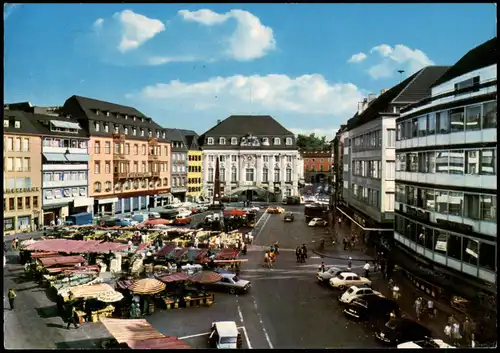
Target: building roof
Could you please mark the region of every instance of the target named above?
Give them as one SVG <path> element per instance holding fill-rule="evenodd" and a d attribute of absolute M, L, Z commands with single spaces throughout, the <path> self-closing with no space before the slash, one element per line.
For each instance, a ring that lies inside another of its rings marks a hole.
<path fill-rule="evenodd" d="M 199 150 L 200 148 L 198 141 L 199 136 L 195 131 L 191 130 L 189 130 L 179 129 L 180 132 L 184 139 L 184 141 L 189 151 L 190 150 Z"/>
<path fill-rule="evenodd" d="M 31 135 L 39 135 L 39 132 L 35 122 L 26 116 L 23 111 L 15 110 L 8 110 L 4 109 L 4 133 L 24 134 Z M 15 122 L 20 122 L 20 128 L 15 128 Z M 9 122 L 9 126 L 5 126 L 5 122 L 7 119 Z"/>
<path fill-rule="evenodd" d="M 491 39 L 471 50 L 465 55 L 433 84 L 432 87 L 436 86 L 472 71 L 476 70 L 496 64 L 498 61 L 497 38 L 495 37 Z"/>
<path fill-rule="evenodd" d="M 348 129 L 350 130 L 362 125 L 376 118 L 382 113 L 393 114 L 387 110 L 391 104 L 402 105 L 416 102 L 425 97 L 431 94 L 430 86 L 445 72 L 445 67 L 439 66 L 428 66 L 415 73 L 392 88 L 386 91 L 370 103 L 366 109 L 359 114 L 357 112 L 348 122 Z"/>
<path fill-rule="evenodd" d="M 122 115 L 134 116 L 144 118 L 147 116 L 135 108 L 104 101 L 76 95 L 72 95 L 66 102 L 71 100 L 75 100 L 80 106 L 83 109 L 90 115 L 95 115 L 97 119 L 108 118 L 110 121 L 115 120 L 111 117 L 101 116 L 102 115 L 97 116 L 93 110 L 97 109 L 101 112 L 105 112 L 118 113 Z"/>
<path fill-rule="evenodd" d="M 294 136 L 294 134 L 285 128 L 273 118 L 268 115 L 232 115 L 219 123 L 203 134 L 203 136 L 244 136 L 249 133 L 260 136 L 271 136 L 290 135 Z"/>

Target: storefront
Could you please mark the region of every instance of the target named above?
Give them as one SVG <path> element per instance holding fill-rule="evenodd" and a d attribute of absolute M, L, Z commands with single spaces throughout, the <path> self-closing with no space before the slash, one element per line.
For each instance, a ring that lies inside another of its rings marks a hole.
<path fill-rule="evenodd" d="M 98 199 L 94 201 L 94 215 L 100 217 L 111 216 L 115 214 L 115 205 L 118 200 L 118 198 L 101 198 L 103 199 Z"/>

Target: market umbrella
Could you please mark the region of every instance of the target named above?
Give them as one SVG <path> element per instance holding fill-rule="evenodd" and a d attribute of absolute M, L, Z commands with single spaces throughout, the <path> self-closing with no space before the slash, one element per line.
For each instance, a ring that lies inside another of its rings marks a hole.
<path fill-rule="evenodd" d="M 145 278 L 133 282 L 133 283 L 128 289 L 135 294 L 154 294 L 158 293 L 162 291 L 166 288 L 166 285 L 162 282 L 152 278 Z"/>
<path fill-rule="evenodd" d="M 161 219 L 155 219 L 147 220 L 145 223 L 144 221 L 144 225 L 167 225 L 173 223 L 169 220 L 163 219 L 159 218 Z"/>
<path fill-rule="evenodd" d="M 32 239 L 27 239 L 29 240 L 25 240 L 20 243 L 21 248 L 23 248 L 33 244 L 36 243 L 36 240 Z"/>
<path fill-rule="evenodd" d="M 97 299 L 102 302 L 109 303 L 117 302 L 123 299 L 124 297 L 122 293 L 112 290 L 114 291 L 109 291 L 101 292 L 98 294 Z"/>
<path fill-rule="evenodd" d="M 189 278 L 190 281 L 195 283 L 206 284 L 211 284 L 221 280 L 222 276 L 219 274 L 215 272 L 209 271 L 202 271 L 196 273 Z"/>
<path fill-rule="evenodd" d="M 225 212 L 225 215 L 233 216 L 237 216 L 237 217 L 246 215 L 248 213 L 242 210 L 234 209 L 227 212 Z"/>

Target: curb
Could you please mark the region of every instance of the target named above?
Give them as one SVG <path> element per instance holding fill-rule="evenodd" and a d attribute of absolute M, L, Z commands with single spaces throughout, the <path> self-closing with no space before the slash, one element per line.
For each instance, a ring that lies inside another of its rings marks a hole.
<path fill-rule="evenodd" d="M 337 256 L 327 255 L 316 250 L 312 250 L 313 253 L 321 257 L 328 258 L 343 260 L 349 261 L 349 258 L 341 257 Z M 359 262 L 373 261 L 373 259 L 362 259 L 352 258 L 351 261 L 361 261 Z"/>

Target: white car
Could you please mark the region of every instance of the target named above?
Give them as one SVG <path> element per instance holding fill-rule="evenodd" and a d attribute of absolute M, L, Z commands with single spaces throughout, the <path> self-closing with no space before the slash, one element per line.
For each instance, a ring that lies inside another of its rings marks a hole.
<path fill-rule="evenodd" d="M 325 272 L 319 271 L 318 270 L 317 276 L 317 280 L 320 282 L 328 282 L 331 278 L 335 277 L 340 274 L 344 272 L 338 268 L 334 267 L 329 267 Z"/>
<path fill-rule="evenodd" d="M 428 339 L 420 341 L 411 341 L 396 345 L 398 349 L 420 349 L 429 348 L 434 349 L 439 348 L 437 349 L 457 348 L 454 346 L 450 345 L 442 340 L 440 339 L 428 338 Z"/>
<path fill-rule="evenodd" d="M 252 206 L 248 208 L 250 212 L 258 212 L 260 211 L 260 207 L 256 206 Z"/>
<path fill-rule="evenodd" d="M 320 218 L 313 218 L 308 224 L 308 226 L 312 227 L 317 226 L 326 226 L 328 222 Z"/>
<path fill-rule="evenodd" d="M 179 208 L 178 210 L 178 214 L 176 218 L 185 218 L 189 217 L 192 213 L 190 210 L 183 208 Z"/>
<path fill-rule="evenodd" d="M 148 215 L 149 219 L 157 219 L 161 218 L 160 214 L 157 212 L 150 212 Z"/>
<path fill-rule="evenodd" d="M 343 303 L 349 304 L 352 300 L 368 295 L 374 295 L 384 297 L 381 293 L 370 288 L 364 287 L 352 286 L 345 292 L 340 296 L 339 300 Z"/>
<path fill-rule="evenodd" d="M 354 273 L 350 272 L 343 272 L 337 276 L 330 279 L 329 283 L 332 288 L 337 288 L 341 290 L 353 286 L 363 285 L 367 285 L 371 286 L 371 282 L 368 278 L 362 277 Z"/>

